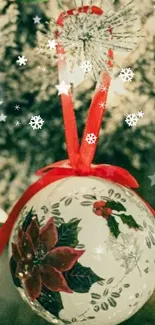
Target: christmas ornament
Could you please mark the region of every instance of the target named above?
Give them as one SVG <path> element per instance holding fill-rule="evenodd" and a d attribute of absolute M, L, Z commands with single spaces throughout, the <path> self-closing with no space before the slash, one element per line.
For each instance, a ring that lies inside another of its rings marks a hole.
<path fill-rule="evenodd" d="M 56 45 L 64 48 L 63 55 L 66 61 L 66 73 L 68 76 L 68 81 L 74 83 L 70 75 L 79 67 L 79 75 L 81 72 L 81 67 L 82 65 L 86 77 L 88 72 L 97 81 L 99 81 L 100 74 L 105 70 L 109 73 L 111 72 L 107 63 L 109 56 L 108 49 L 110 48 L 114 51 L 131 51 L 136 44 L 138 39 L 140 36 L 140 30 L 135 27 L 135 22 L 138 23 L 138 16 L 133 1 L 128 2 L 126 5 L 117 11 L 113 10 L 112 1 L 107 2 L 102 0 L 100 4 L 100 8 L 92 5 L 94 1 L 90 1 L 90 6 L 82 6 L 78 8 L 74 0 L 75 9 L 72 9 L 60 15 L 60 16 L 56 23 L 53 17 L 44 30 L 38 32 L 38 37 L 39 43 L 42 49 L 42 54 L 45 55 L 55 57 L 57 53 L 58 61 L 61 55 L 56 50 Z M 54 42 L 55 47 L 50 47 L 49 44 Z M 63 7 L 62 2 L 58 1 L 62 9 Z M 89 61 L 89 65 L 85 64 Z"/>
<path fill-rule="evenodd" d="M 73 324 L 102 325 L 104 320 L 104 325 L 115 325 L 127 319 L 142 307 L 154 290 L 155 252 L 155 211 L 132 190 L 139 186 L 134 177 L 126 170 L 120 167 L 101 164 L 97 166 L 92 164 L 102 120 L 105 110 L 107 97 L 111 79 L 110 74 L 106 70 L 101 74 L 102 82 L 101 88 L 97 89 L 91 103 L 80 147 L 79 143 L 71 92 L 69 88 L 67 92 L 61 91 L 61 97 L 68 156 L 69 160 L 58 162 L 41 169 L 36 173 L 41 178 L 30 186 L 13 208 L 7 220 L 0 230 L 0 251 L 1 253 L 11 235 L 9 249 L 11 273 L 15 284 L 23 297 L 29 304 L 33 310 L 50 322 L 61 325 L 66 324 Z M 59 87 L 65 81 L 66 61 L 58 59 Z M 107 68 L 111 70 L 113 65 L 113 49 L 108 48 Z M 78 9 L 78 12 L 88 11 L 92 12 L 94 7 L 83 7 Z M 58 44 L 57 53 L 61 55 L 64 53 L 64 48 Z M 96 12 L 100 15 L 100 8 L 95 7 Z M 68 11 L 66 15 L 72 15 L 72 11 Z"/>
<path fill-rule="evenodd" d="M 18 220 L 14 227 L 10 241 L 10 263 L 12 275 L 16 286 L 22 295 L 37 313 L 51 322 L 55 321 L 56 324 L 80 324 L 84 322 L 88 324 L 102 324 L 104 318 L 104 325 L 118 324 L 133 315 L 146 302 L 153 292 L 155 286 L 154 282 L 155 262 L 154 258 L 155 250 L 155 219 L 144 203 L 137 195 L 127 188 L 110 181 L 94 177 L 73 177 L 64 178 L 46 186 L 32 197 L 24 206 L 18 217 Z"/>

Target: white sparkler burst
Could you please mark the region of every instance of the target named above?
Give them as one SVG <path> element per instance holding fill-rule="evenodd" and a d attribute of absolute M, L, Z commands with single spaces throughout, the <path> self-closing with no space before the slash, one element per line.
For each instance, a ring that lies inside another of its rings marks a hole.
<path fill-rule="evenodd" d="M 117 11 L 113 11 L 111 4 L 109 6 L 105 5 L 105 0 L 100 0 L 100 7 L 104 12 L 99 15 L 92 12 L 91 6 L 93 5 L 93 1 L 91 1 L 87 4 L 90 6 L 87 12 L 78 12 L 77 8 L 76 1 L 74 0 L 73 8 L 75 8 L 72 15 L 65 13 L 63 17 L 63 26 L 60 26 L 52 19 L 48 25 L 47 24 L 49 32 L 44 33 L 41 38 L 41 46 L 46 48 L 47 40 L 52 38 L 59 44 L 63 46 L 65 50 L 65 57 L 68 71 L 71 73 L 75 66 L 80 66 L 83 61 L 90 61 L 92 64 L 92 70 L 88 73 L 92 73 L 95 80 L 98 80 L 101 72 L 106 70 L 110 73 L 110 69 L 107 65 L 107 60 L 109 60 L 108 49 L 112 49 L 115 53 L 118 51 L 128 51 L 132 50 L 138 39 L 140 37 L 139 30 L 134 30 L 136 29 L 135 25 L 138 20 L 138 16 L 133 4 L 133 0 Z M 62 1 L 58 0 L 61 7 L 63 9 Z M 45 52 L 49 54 L 47 47 Z"/>

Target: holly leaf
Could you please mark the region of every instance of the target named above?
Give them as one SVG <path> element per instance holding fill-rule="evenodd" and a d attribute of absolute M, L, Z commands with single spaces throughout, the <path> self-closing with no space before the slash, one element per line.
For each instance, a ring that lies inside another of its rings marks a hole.
<path fill-rule="evenodd" d="M 117 223 L 117 222 L 113 216 L 110 216 L 107 221 L 108 225 L 109 228 L 111 233 L 117 238 L 120 233 L 119 229 L 118 225 L 119 227 L 119 223 Z"/>
<path fill-rule="evenodd" d="M 40 297 L 37 299 L 42 306 L 43 306 L 45 310 L 57 317 L 59 317 L 59 314 L 62 309 L 63 309 L 63 305 L 60 293 L 58 292 L 54 292 L 50 290 L 43 286 Z"/>
<path fill-rule="evenodd" d="M 21 282 L 20 282 L 19 278 L 18 278 L 15 276 L 16 272 L 17 264 L 13 257 L 13 255 L 10 259 L 9 264 L 10 264 L 10 268 L 13 281 L 16 287 L 18 287 L 22 288 Z"/>
<path fill-rule="evenodd" d="M 108 201 L 107 203 L 106 201 L 106 207 L 111 208 L 111 209 L 119 212 L 120 211 L 126 211 L 126 208 L 119 202 L 112 201 Z"/>
<path fill-rule="evenodd" d="M 73 292 L 84 293 L 89 292 L 89 291 L 91 287 L 94 283 L 99 281 L 103 279 L 94 273 L 91 269 L 92 268 L 82 266 L 81 264 L 77 262 L 73 267 L 73 268 L 68 271 L 64 272 L 63 275 L 64 275 L 68 285 Z"/>
<path fill-rule="evenodd" d="M 139 228 L 139 226 L 136 222 L 132 216 L 133 215 L 129 215 L 122 214 L 118 215 L 121 219 L 123 223 L 127 225 L 131 228 Z"/>
<path fill-rule="evenodd" d="M 81 220 L 75 220 L 73 223 L 72 221 L 70 222 L 61 224 L 59 228 L 57 228 L 58 234 L 58 241 L 56 245 L 57 247 L 62 246 L 70 246 L 74 248 L 78 245 L 79 241 L 78 240 L 78 225 Z"/>
<path fill-rule="evenodd" d="M 36 219 L 37 223 L 38 221 L 38 226 L 39 224 L 38 219 L 36 214 L 34 213 L 33 212 L 33 208 L 31 208 L 31 209 L 25 218 L 25 219 L 22 226 L 22 230 L 25 232 L 30 224 L 32 220 L 32 216 L 33 218 L 35 215 Z"/>

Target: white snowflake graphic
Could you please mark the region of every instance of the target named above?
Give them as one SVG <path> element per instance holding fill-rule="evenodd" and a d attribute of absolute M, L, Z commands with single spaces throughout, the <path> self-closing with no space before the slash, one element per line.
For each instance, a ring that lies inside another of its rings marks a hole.
<path fill-rule="evenodd" d="M 40 116 L 40 115 L 36 116 L 32 116 L 31 120 L 30 120 L 29 124 L 32 128 L 33 130 L 37 129 L 41 129 L 44 123 L 44 121 Z"/>
<path fill-rule="evenodd" d="M 95 143 L 97 138 L 95 134 L 93 133 L 88 133 L 85 139 L 86 140 L 88 144 L 94 144 Z"/>
<path fill-rule="evenodd" d="M 54 40 L 48 40 L 48 45 L 47 46 L 51 49 L 55 49 L 56 47 L 57 42 L 53 39 Z"/>
<path fill-rule="evenodd" d="M 15 110 L 20 110 L 20 106 L 16 104 L 15 107 L 14 105 Z"/>
<path fill-rule="evenodd" d="M 18 56 L 18 60 L 16 61 L 19 66 L 26 65 L 27 59 L 26 60 L 25 56 Z"/>
<path fill-rule="evenodd" d="M 138 118 L 143 118 L 144 117 L 144 113 L 141 111 L 137 113 Z"/>
<path fill-rule="evenodd" d="M 134 75 L 133 71 L 129 68 L 124 68 L 126 69 L 122 69 L 120 73 L 120 76 L 123 82 L 127 82 L 132 81 L 132 80 L 134 76 Z"/>
<path fill-rule="evenodd" d="M 83 61 L 81 65 L 82 70 L 86 73 L 91 71 L 93 66 L 91 62 L 89 61 Z"/>
<path fill-rule="evenodd" d="M 99 107 L 101 108 L 105 108 L 105 101 L 104 103 L 103 101 L 99 103 Z"/>
<path fill-rule="evenodd" d="M 108 91 L 108 87 L 105 87 L 104 85 L 100 87 L 100 90 L 103 92 L 107 92 Z"/>
<path fill-rule="evenodd" d="M 137 118 L 136 114 L 128 114 L 125 120 L 125 121 L 128 125 L 129 126 L 136 126 L 137 122 L 138 122 L 138 118 Z"/>
<path fill-rule="evenodd" d="M 17 126 L 17 127 L 21 125 L 21 123 L 18 119 L 16 122 L 15 120 L 15 126 Z"/>

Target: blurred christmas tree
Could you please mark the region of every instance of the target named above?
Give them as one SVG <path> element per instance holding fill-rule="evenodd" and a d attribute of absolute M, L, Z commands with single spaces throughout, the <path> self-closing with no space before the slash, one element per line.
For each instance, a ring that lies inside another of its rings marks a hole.
<path fill-rule="evenodd" d="M 0 7 L 1 18 L 0 23 L 1 27 L 0 72 L 2 105 L 1 110 L 7 117 L 6 122 L 0 122 L 0 163 L 1 167 L 0 182 L 1 195 L 0 204 L 6 210 L 10 209 L 14 202 L 34 179 L 34 171 L 52 162 L 66 158 L 65 142 L 60 100 L 55 87 L 58 82 L 57 70 L 54 63 L 47 56 L 41 57 L 36 38 L 38 24 L 34 24 L 33 18 L 37 15 L 41 18 L 41 24 L 47 28 L 46 21 L 52 16 L 57 15 L 58 10 L 55 2 L 51 1 L 37 5 L 33 4 L 26 5 L 21 1 L 11 1 L 1 0 Z M 147 176 L 153 174 L 154 138 L 154 119 L 155 115 L 154 104 L 155 86 L 153 77 L 155 33 L 152 27 L 154 17 L 151 2 L 143 3 L 137 0 L 136 3 L 141 16 L 142 32 L 145 36 L 134 51 L 128 57 L 122 66 L 122 59 L 118 57 L 118 62 L 120 69 L 116 69 L 108 99 L 107 111 L 104 119 L 95 160 L 96 163 L 109 163 L 121 166 L 127 169 L 137 178 L 141 185 L 139 192 L 153 205 L 153 190 L 150 186 L 150 181 Z M 75 90 L 74 97 L 79 134 L 81 136 L 90 101 L 95 87 L 93 82 L 89 81 L 84 83 Z M 123 83 L 118 75 L 123 67 L 130 67 L 136 75 L 131 83 L 126 83 L 124 94 L 119 89 Z M 127 114 L 137 113 L 143 110 L 144 118 L 139 121 L 136 127 L 130 127 L 124 122 Z M 41 130 L 33 130 L 28 123 L 33 115 L 40 115 L 45 122 Z M 27 64 L 22 66 L 17 65 L 18 56 L 24 56 L 28 59 Z M 115 1 L 114 7 L 118 8 L 120 5 L 119 1 Z M 16 110 L 14 105 L 19 105 L 20 109 Z M 120 1 L 122 5 L 126 1 Z M 118 93 L 114 92 L 117 87 Z M 67 5 L 72 3 L 66 1 Z"/>

